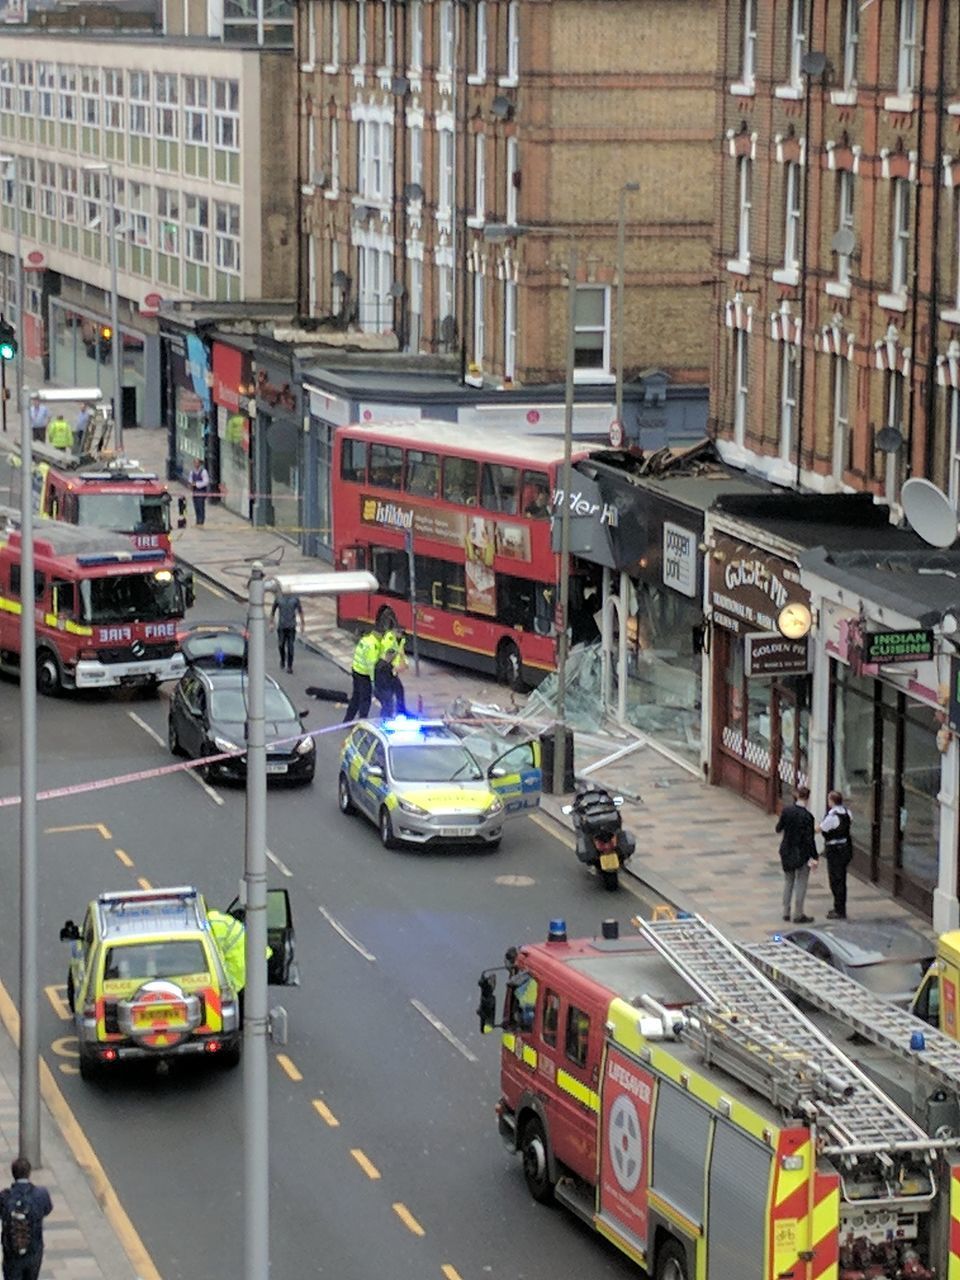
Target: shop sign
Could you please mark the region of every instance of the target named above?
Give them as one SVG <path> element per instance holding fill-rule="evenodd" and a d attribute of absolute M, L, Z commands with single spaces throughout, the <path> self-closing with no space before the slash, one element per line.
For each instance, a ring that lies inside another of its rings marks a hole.
<path fill-rule="evenodd" d="M 363 493 L 360 500 L 361 523 L 383 529 L 389 529 L 464 549 L 467 562 L 492 567 L 494 556 L 527 562 L 531 559 L 529 529 L 523 525 L 434 507 L 409 500 L 387 500 Z"/>
<path fill-rule="evenodd" d="M 751 546 L 720 537 L 711 551 L 709 575 L 709 600 L 713 621 L 721 627 L 744 636 L 757 632 L 777 632 L 777 618 L 787 603 L 798 602 L 810 606 L 810 594 L 801 586 L 799 570 L 790 562 Z"/>
<path fill-rule="evenodd" d="M 212 357 L 212 398 L 215 403 L 234 413 L 242 411 L 242 401 L 247 399 L 252 384 L 252 374 L 250 358 L 247 353 L 220 342 L 214 342 Z"/>
<path fill-rule="evenodd" d="M 931 629 L 916 629 L 875 631 L 865 633 L 863 637 L 863 663 L 869 665 L 883 665 L 902 662 L 930 662 L 934 656 L 934 635 Z"/>
<path fill-rule="evenodd" d="M 809 671 L 809 650 L 808 637 L 789 639 L 777 632 L 748 634 L 744 638 L 744 649 L 745 672 L 748 677 L 804 674 Z"/>
<path fill-rule="evenodd" d="M 663 521 L 662 580 L 664 585 L 692 599 L 696 596 L 698 537 L 695 532 L 670 522 Z"/>

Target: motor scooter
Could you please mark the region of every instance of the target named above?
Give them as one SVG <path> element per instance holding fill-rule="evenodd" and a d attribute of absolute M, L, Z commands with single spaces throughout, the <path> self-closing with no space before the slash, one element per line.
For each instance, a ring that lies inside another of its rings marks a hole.
<path fill-rule="evenodd" d="M 576 854 L 579 861 L 596 869 L 605 889 L 612 891 L 618 889 L 620 868 L 634 853 L 636 845 L 634 837 L 623 828 L 620 810 L 624 797 L 611 794 L 607 789 L 596 785 L 587 785 L 578 791 L 572 804 L 563 806 L 562 813 L 572 816 L 576 840 Z"/>

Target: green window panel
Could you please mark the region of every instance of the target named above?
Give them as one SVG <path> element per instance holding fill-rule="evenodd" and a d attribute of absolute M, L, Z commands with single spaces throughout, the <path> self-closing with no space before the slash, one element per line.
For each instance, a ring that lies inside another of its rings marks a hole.
<path fill-rule="evenodd" d="M 61 223 L 59 227 L 59 242 L 61 248 L 74 253 L 78 252 L 78 227 L 67 224 Z"/>
<path fill-rule="evenodd" d="M 137 246 L 131 246 L 131 272 L 137 275 L 148 278 L 152 277 L 152 255 L 151 250 Z"/>
<path fill-rule="evenodd" d="M 76 151 L 77 146 L 76 125 L 61 123 L 59 127 L 59 141 L 60 149 L 68 151 Z"/>
<path fill-rule="evenodd" d="M 214 176 L 216 181 L 235 185 L 239 185 L 239 153 L 215 150 L 215 167 Z"/>
<path fill-rule="evenodd" d="M 203 296 L 207 296 L 209 289 L 209 268 L 188 262 L 185 264 L 184 281 L 184 287 L 186 291 Z"/>
<path fill-rule="evenodd" d="M 98 231 L 89 231 L 85 229 L 82 234 L 81 249 L 83 257 L 97 261 L 101 261 L 102 257 L 101 244 L 101 237 Z"/>
<path fill-rule="evenodd" d="M 205 178 L 209 176 L 209 149 L 204 146 L 184 145 L 184 170 L 187 175 Z"/>
<path fill-rule="evenodd" d="M 104 151 L 107 159 L 123 162 L 124 158 L 124 139 L 123 135 L 115 132 L 107 132 L 104 141 Z"/>
<path fill-rule="evenodd" d="M 35 138 L 35 120 L 31 117 L 19 117 L 19 135 L 21 140 L 32 143 Z"/>
<path fill-rule="evenodd" d="M 99 128 L 95 126 L 83 126 L 81 130 L 81 154 L 91 156 L 99 157 L 101 153 L 101 141 Z"/>
<path fill-rule="evenodd" d="M 157 276 L 159 282 L 176 287 L 180 286 L 180 267 L 178 259 L 162 254 L 157 254 L 157 261 L 158 265 Z"/>
<path fill-rule="evenodd" d="M 240 299 L 240 283 L 239 278 L 231 274 L 218 271 L 215 274 L 215 296 L 217 300 L 224 300 L 231 301 Z"/>
<path fill-rule="evenodd" d="M 55 125 L 53 121 L 47 120 L 41 120 L 39 123 L 39 140 L 42 145 L 52 147 L 55 145 Z"/>
<path fill-rule="evenodd" d="M 57 226 L 54 220 L 42 216 L 39 221 L 40 238 L 42 242 L 52 245 L 57 244 Z"/>
<path fill-rule="evenodd" d="M 179 172 L 179 143 L 158 138 L 156 145 L 156 168 L 161 171 L 175 173 Z"/>

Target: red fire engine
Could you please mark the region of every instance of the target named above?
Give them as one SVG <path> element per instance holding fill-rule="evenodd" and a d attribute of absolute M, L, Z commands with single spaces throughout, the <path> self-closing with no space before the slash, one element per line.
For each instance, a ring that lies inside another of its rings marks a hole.
<path fill-rule="evenodd" d="M 90 688 L 132 684 L 153 685 L 179 677 L 186 667 L 177 642 L 178 626 L 190 601 L 190 589 L 163 549 L 131 549 L 128 539 L 106 531 L 81 529 L 50 523 L 34 536 L 37 661 L 37 682 L 40 692 L 54 696 L 66 688 Z M 15 513 L 7 511 L 0 526 L 0 669 L 15 673 L 20 669 L 21 543 Z"/>
<path fill-rule="evenodd" d="M 157 475 L 141 468 L 137 462 L 109 455 L 99 458 L 84 454 L 78 457 L 42 444 L 33 444 L 33 499 L 35 512 L 42 517 L 80 526 L 93 526 L 125 534 L 138 549 L 161 549 L 170 553 L 171 495 Z"/>
<path fill-rule="evenodd" d="M 659 1280 L 958 1280 L 960 1273 L 960 1045 L 807 956 L 823 974 L 803 981 L 793 961 L 794 945 L 780 938 L 741 950 L 700 917 L 635 922 L 640 933 L 620 939 L 615 921 L 605 922 L 603 937 L 568 941 L 563 921 L 552 921 L 547 942 L 509 950 L 503 1017 L 497 1022 L 494 970 L 481 976 L 481 1029 L 503 1028 L 499 1130 L 509 1149 L 520 1153 L 527 1186 L 537 1202 L 560 1201 Z M 785 984 L 811 1002 L 802 1013 L 780 988 L 781 970 Z"/>

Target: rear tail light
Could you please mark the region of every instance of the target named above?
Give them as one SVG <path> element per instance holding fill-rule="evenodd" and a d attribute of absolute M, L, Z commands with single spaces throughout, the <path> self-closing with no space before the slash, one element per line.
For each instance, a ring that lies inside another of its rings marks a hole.
<path fill-rule="evenodd" d="M 205 1042 L 205 1051 L 209 1053 L 217 1053 L 222 1047 L 220 1040 L 212 1039 Z"/>
<path fill-rule="evenodd" d="M 101 1052 L 101 1060 L 105 1062 L 114 1062 L 119 1058 L 116 1050 L 112 1048 L 107 1048 Z"/>

